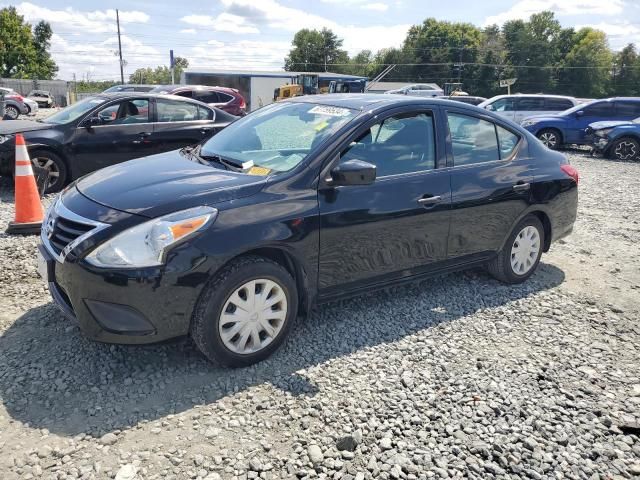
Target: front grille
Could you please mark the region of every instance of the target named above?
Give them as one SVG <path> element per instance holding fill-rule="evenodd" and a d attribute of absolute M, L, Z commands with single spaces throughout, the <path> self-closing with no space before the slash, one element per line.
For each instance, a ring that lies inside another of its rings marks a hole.
<path fill-rule="evenodd" d="M 41 240 L 46 249 L 60 262 L 64 262 L 66 257 L 73 249 L 91 236 L 103 229 L 108 227 L 108 225 L 81 216 L 73 212 L 65 207 L 59 197 L 46 213 L 41 232 Z"/>
<path fill-rule="evenodd" d="M 60 216 L 58 216 L 55 220 L 53 231 L 49 239 L 50 244 L 55 253 L 59 255 L 64 249 L 68 245 L 81 236 L 95 228 L 95 226 L 76 222 L 73 221 Z"/>

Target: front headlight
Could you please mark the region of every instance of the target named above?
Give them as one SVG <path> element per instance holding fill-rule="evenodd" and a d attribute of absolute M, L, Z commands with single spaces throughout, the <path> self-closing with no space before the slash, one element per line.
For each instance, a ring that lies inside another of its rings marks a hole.
<path fill-rule="evenodd" d="M 157 266 L 163 264 L 165 251 L 170 247 L 185 240 L 215 220 L 218 210 L 211 207 L 202 206 L 174 213 L 151 220 L 124 231 L 98 247 L 86 257 L 87 261 L 93 265 L 101 267 L 122 268 L 133 268 Z"/>
<path fill-rule="evenodd" d="M 524 120 L 521 124 L 522 127 L 526 127 L 531 126 L 537 123 L 537 121 L 535 120 Z"/>
<path fill-rule="evenodd" d="M 12 136 L 13 135 L 0 135 L 0 144 L 5 143 L 7 141 L 11 140 Z"/>

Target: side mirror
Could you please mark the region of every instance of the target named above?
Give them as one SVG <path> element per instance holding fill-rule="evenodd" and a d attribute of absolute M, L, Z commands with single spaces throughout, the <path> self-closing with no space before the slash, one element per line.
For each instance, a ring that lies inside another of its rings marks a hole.
<path fill-rule="evenodd" d="M 332 169 L 330 173 L 329 186 L 368 185 L 373 183 L 376 178 L 376 166 L 370 163 L 361 160 L 353 159 L 341 163 Z"/>
<path fill-rule="evenodd" d="M 583 110 L 579 110 L 581 111 L 578 111 L 575 113 L 576 117 L 579 117 L 584 115 L 584 111 Z"/>
<path fill-rule="evenodd" d="M 98 126 L 102 124 L 102 120 L 98 116 L 94 116 L 89 118 L 88 118 L 83 121 L 82 126 L 89 129 L 90 128 L 94 126 Z"/>

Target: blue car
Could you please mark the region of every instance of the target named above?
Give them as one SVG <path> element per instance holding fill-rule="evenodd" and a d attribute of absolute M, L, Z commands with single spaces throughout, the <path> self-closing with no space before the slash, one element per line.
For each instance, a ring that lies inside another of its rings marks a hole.
<path fill-rule="evenodd" d="M 590 140 L 593 152 L 602 154 L 610 158 L 622 160 L 637 160 L 640 153 L 640 117 L 630 121 L 616 121 L 596 122 L 592 124 L 587 128 L 586 132 Z"/>
<path fill-rule="evenodd" d="M 520 124 L 545 144 L 548 148 L 556 149 L 565 144 L 585 145 L 590 143 L 590 138 L 585 131 L 590 124 L 602 121 L 630 121 L 640 116 L 640 98 L 635 97 L 625 98 L 621 97 L 601 100 L 595 100 L 585 104 L 578 105 L 558 114 L 527 117 Z"/>

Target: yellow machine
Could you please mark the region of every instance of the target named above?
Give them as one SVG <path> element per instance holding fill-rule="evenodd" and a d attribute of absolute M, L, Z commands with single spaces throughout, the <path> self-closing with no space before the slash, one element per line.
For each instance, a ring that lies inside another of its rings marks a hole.
<path fill-rule="evenodd" d="M 319 92 L 318 86 L 319 82 L 318 74 L 300 74 L 292 78 L 292 84 L 287 84 L 275 89 L 274 92 L 274 102 L 288 98 L 305 95 L 316 94 Z"/>

